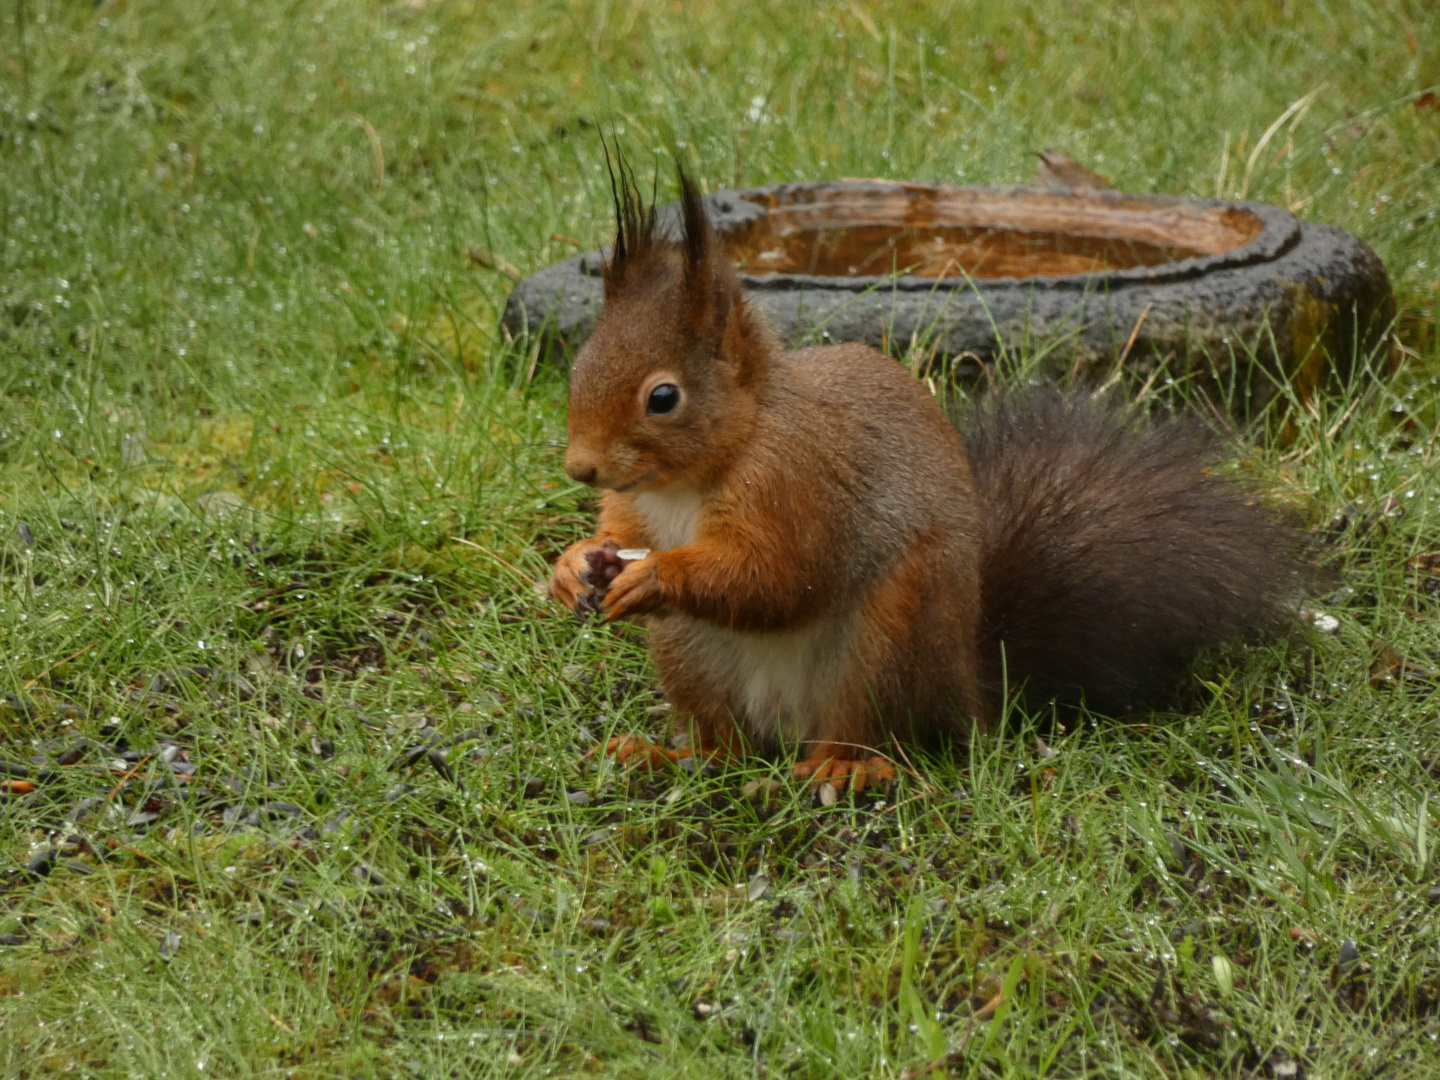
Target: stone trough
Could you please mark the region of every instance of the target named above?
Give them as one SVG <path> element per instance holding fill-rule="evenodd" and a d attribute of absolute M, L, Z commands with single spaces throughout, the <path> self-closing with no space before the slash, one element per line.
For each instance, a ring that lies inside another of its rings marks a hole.
<path fill-rule="evenodd" d="M 1004 348 L 1048 343 L 1056 365 L 1106 370 L 1121 352 L 1141 372 L 1162 361 L 1173 377 L 1194 369 L 1241 370 L 1252 405 L 1269 398 L 1277 374 L 1307 391 L 1324 373 L 1327 354 L 1342 368 L 1378 345 L 1393 315 L 1393 298 L 1383 264 L 1364 243 L 1338 228 L 1301 221 L 1285 210 L 1264 204 L 1063 188 L 954 186 L 867 180 L 789 184 L 714 192 L 705 198 L 714 228 L 736 263 L 747 295 L 790 342 L 861 341 L 899 353 L 918 346 L 924 355 L 952 359 L 959 378 L 972 377 Z M 546 355 L 562 355 L 584 343 L 601 305 L 601 252 L 594 250 L 542 270 L 515 286 L 502 319 L 512 336 L 539 335 Z M 678 229 L 676 206 L 659 209 L 664 229 Z M 1268 373 L 1249 362 L 1254 354 Z"/>

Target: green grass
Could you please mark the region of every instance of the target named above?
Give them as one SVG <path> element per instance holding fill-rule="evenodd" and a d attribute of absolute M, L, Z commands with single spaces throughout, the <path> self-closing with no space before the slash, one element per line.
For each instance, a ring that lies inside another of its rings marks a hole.
<path fill-rule="evenodd" d="M 1435 856 L 1440 758 L 1440 572 L 1435 453 L 1440 214 L 1440 16 L 1423 0 L 1081 4 L 348 3 L 6 2 L 0 6 L 0 705 L 0 757 L 46 774 L 38 790 L 0 801 L 0 979 L 0 1068 L 6 1074 L 114 1077 L 660 1075 L 896 1076 L 947 1058 L 954 1077 L 1431 1077 L 1440 1071 L 1440 883 Z M 1400 302 L 1398 375 L 1361 377 L 1276 437 L 1236 441 L 1237 464 L 1316 525 L 1339 576 L 1318 603 L 1339 630 L 1227 656 L 1188 714 L 1089 724 L 1039 744 L 1029 726 L 927 759 L 890 794 L 822 808 L 775 763 L 647 778 L 583 758 L 607 734 L 665 727 L 640 635 L 584 626 L 538 602 L 528 580 L 588 525 L 594 504 L 562 474 L 564 381 L 496 337 L 508 280 L 463 259 L 478 244 L 529 272 L 606 236 L 610 204 L 595 121 L 612 127 L 643 170 L 673 150 L 710 186 L 838 175 L 1024 182 L 1038 148 L 1055 147 L 1138 191 L 1247 194 L 1356 231 L 1386 260 Z M 1258 138 L 1290 104 L 1315 90 L 1313 106 L 1250 162 Z M 443 766 L 401 758 L 433 728 Z M 69 836 L 48 876 L 17 871 Z"/>

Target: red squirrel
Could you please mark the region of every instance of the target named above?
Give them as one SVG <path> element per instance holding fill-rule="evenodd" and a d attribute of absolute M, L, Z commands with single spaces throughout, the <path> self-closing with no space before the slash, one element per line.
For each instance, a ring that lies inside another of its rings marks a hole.
<path fill-rule="evenodd" d="M 1296 533 L 1226 479 L 1212 474 L 1213 446 L 1198 430 L 1179 422 L 1144 424 L 1085 395 L 995 393 L 958 426 L 899 362 L 859 343 L 787 351 L 743 290 L 710 225 L 697 186 L 682 173 L 679 230 L 662 230 L 622 165 L 615 193 L 617 236 L 603 268 L 604 302 L 595 330 L 572 364 L 565 469 L 574 480 L 602 489 L 596 534 L 569 547 L 555 564 L 548 594 L 573 609 L 644 622 L 664 692 L 693 735 L 690 748 L 668 751 L 634 735 L 610 741 L 608 752 L 653 765 L 692 754 L 722 757 L 788 745 L 802 748 L 796 775 L 856 789 L 896 775 L 882 748 L 995 725 L 1010 691 L 1033 703 L 1081 703 L 1101 713 L 1133 712 L 1172 691 L 1202 647 L 1278 626 L 1297 601 L 1302 570 Z"/>

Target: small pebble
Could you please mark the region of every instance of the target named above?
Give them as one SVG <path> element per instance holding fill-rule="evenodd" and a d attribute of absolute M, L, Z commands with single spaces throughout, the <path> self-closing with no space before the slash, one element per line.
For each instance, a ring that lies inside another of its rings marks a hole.
<path fill-rule="evenodd" d="M 458 785 L 459 781 L 454 770 L 440 749 L 429 749 L 426 754 L 426 759 L 440 776 L 450 782 Z"/>
<path fill-rule="evenodd" d="M 763 873 L 758 873 L 750 879 L 746 892 L 748 902 L 754 902 L 763 897 L 768 890 L 769 884 L 769 877 Z"/>
<path fill-rule="evenodd" d="M 359 881 L 363 883 L 382 887 L 385 883 L 383 878 L 378 872 L 364 864 L 356 864 L 351 871 L 352 875 Z"/>
<path fill-rule="evenodd" d="M 102 801 L 99 797 L 88 797 L 79 801 L 67 814 L 65 820 L 70 823 L 74 824 L 79 822 L 101 805 Z"/>
<path fill-rule="evenodd" d="M 89 739 L 82 739 L 59 754 L 55 760 L 57 765 L 64 766 L 73 765 L 82 759 L 90 747 Z"/>
<path fill-rule="evenodd" d="M 1338 962 L 1342 973 L 1346 972 L 1356 964 L 1360 958 L 1358 948 L 1353 939 L 1348 938 L 1343 941 L 1340 949 Z"/>
<path fill-rule="evenodd" d="M 35 854 L 25 865 L 25 873 L 38 877 L 48 876 L 54 868 L 60 852 L 58 848 L 49 848 Z"/>

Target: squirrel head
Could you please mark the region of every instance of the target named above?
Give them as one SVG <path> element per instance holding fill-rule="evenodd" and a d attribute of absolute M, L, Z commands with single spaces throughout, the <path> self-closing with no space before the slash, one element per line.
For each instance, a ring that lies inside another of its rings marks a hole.
<path fill-rule="evenodd" d="M 779 348 L 765 319 L 747 306 L 733 267 L 714 238 L 698 188 L 686 173 L 680 172 L 682 227 L 678 242 L 659 236 L 653 202 L 646 207 L 622 158 L 618 183 L 611 171 L 618 231 L 603 273 L 604 303 L 594 332 L 573 363 L 569 399 L 569 443 L 565 467 L 573 479 L 609 490 L 649 491 L 679 480 L 702 485 L 719 473 L 740 449 L 751 427 L 772 355 Z"/>

